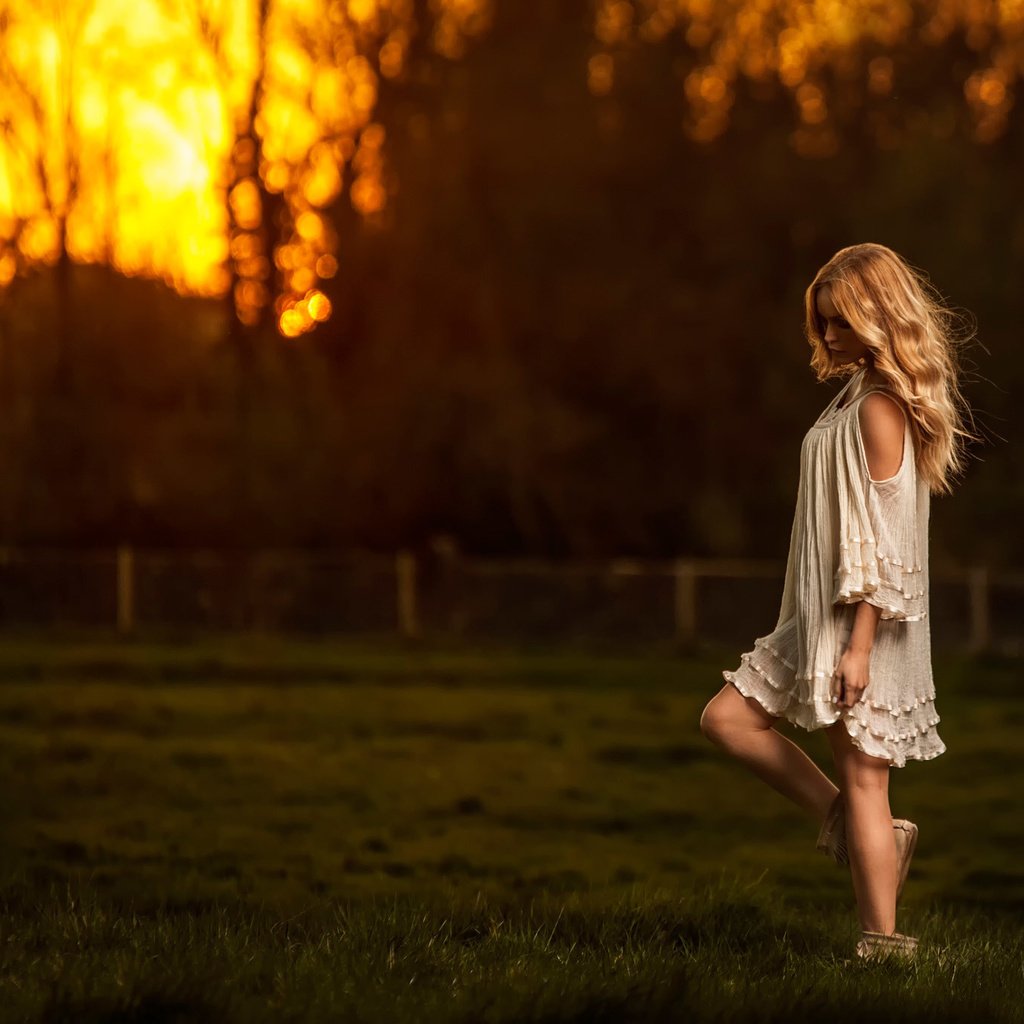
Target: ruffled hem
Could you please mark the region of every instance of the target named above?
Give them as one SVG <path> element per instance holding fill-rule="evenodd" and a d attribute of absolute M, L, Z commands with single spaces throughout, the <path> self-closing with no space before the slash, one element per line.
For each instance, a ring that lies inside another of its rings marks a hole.
<path fill-rule="evenodd" d="M 823 678 L 828 674 L 821 671 L 810 674 L 796 674 L 794 665 L 787 659 L 772 645 L 762 638 L 754 640 L 755 649 L 762 648 L 770 653 L 773 658 L 790 670 L 785 676 L 796 681 L 803 680 L 810 681 L 816 678 Z M 862 698 L 858 703 L 868 705 L 878 710 L 887 710 L 894 717 L 915 711 L 919 705 L 935 701 L 937 692 L 933 691 L 917 698 L 914 704 L 902 705 L 895 705 Z M 769 671 L 754 662 L 751 656 L 754 652 L 749 652 L 741 656 L 741 661 L 745 661 L 775 689 L 781 690 L 780 686 L 774 682 L 774 678 Z"/>
<path fill-rule="evenodd" d="M 761 640 L 755 642 L 755 651 L 741 654 L 741 665 L 735 672 L 723 670 L 723 678 L 736 686 L 743 695 L 755 699 L 771 716 L 783 718 L 807 731 L 816 731 L 843 719 L 854 746 L 868 754 L 888 760 L 893 767 L 903 767 L 907 760 L 931 760 L 947 750 L 935 729 L 940 720 L 934 706 L 935 692 L 919 697 L 913 705 L 895 708 L 888 704 L 862 699 L 850 708 L 839 709 L 831 700 L 814 697 L 811 687 L 812 680 L 825 673 L 797 677 L 791 672 L 773 671 L 760 662 L 758 651 L 763 649 L 778 658 L 780 664 L 788 664 Z M 784 681 L 777 681 L 776 672 Z"/>
<path fill-rule="evenodd" d="M 863 600 L 881 609 L 880 619 L 894 619 L 906 621 L 919 621 L 927 617 L 927 599 L 921 565 L 910 565 L 895 557 L 877 552 L 875 538 L 855 536 L 839 543 L 839 566 L 836 570 L 832 604 L 850 604 Z"/>

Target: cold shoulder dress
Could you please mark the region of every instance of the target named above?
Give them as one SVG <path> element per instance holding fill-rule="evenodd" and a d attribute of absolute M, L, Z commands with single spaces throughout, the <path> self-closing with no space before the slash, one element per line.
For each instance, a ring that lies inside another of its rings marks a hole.
<path fill-rule="evenodd" d="M 897 474 L 876 482 L 869 473 L 857 410 L 861 399 L 881 386 L 864 387 L 865 367 L 855 372 L 806 434 L 801 445 L 799 483 L 780 612 L 774 631 L 754 640 L 754 649 L 742 654 L 739 668 L 721 674 L 745 696 L 753 698 L 769 713 L 812 732 L 843 719 L 853 744 L 867 754 L 886 759 L 892 767 L 903 767 L 907 760 L 930 760 L 947 749 L 938 734 L 931 660 L 928 553 L 929 487 L 917 474 L 912 431 L 905 410 L 903 458 Z M 869 659 L 869 683 L 861 698 L 849 708 L 831 702 L 831 679 L 851 635 L 857 604 L 862 599 L 882 609 Z"/>

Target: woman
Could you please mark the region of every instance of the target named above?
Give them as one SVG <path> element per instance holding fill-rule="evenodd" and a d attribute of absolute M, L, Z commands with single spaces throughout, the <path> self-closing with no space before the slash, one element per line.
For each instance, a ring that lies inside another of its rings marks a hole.
<path fill-rule="evenodd" d="M 849 380 L 802 439 L 799 486 L 780 614 L 774 632 L 755 640 L 736 671 L 722 671 L 727 684 L 706 705 L 699 724 L 704 735 L 749 766 L 755 774 L 821 822 L 817 849 L 850 868 L 862 934 L 856 950 L 858 957 L 915 956 L 917 939 L 896 931 L 896 907 L 916 844 L 917 825 L 891 816 L 888 798 L 889 768 L 938 757 L 946 748 L 938 733 L 930 653 L 928 530 L 930 493 L 951 492 L 950 477 L 963 469 L 960 437 L 975 437 L 961 428 L 952 312 L 943 306 L 923 276 L 887 247 L 869 243 L 842 248 L 818 273 L 805 294 L 806 332 L 818 381 L 849 374 Z M 832 748 L 839 785 L 834 785 L 801 749 L 774 729 L 781 718 L 810 732 L 824 728 Z"/>

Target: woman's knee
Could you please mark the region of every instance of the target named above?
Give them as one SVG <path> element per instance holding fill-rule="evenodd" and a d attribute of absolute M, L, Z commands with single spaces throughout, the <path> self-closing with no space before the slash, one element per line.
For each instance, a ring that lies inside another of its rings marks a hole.
<path fill-rule="evenodd" d="M 702 712 L 699 723 L 700 730 L 704 737 L 715 743 L 721 743 L 726 732 L 727 718 L 721 707 L 721 703 L 716 695 L 707 703 Z"/>
<path fill-rule="evenodd" d="M 699 723 L 702 734 L 712 742 L 723 746 L 727 744 L 730 736 L 737 730 L 749 730 L 770 728 L 777 721 L 751 699 L 741 694 L 732 683 L 727 683 L 704 707 Z"/>
<path fill-rule="evenodd" d="M 887 761 L 862 754 L 858 759 L 847 765 L 845 776 L 845 788 L 850 798 L 855 799 L 861 795 L 869 797 L 888 792 L 889 768 Z"/>
<path fill-rule="evenodd" d="M 832 746 L 836 768 L 842 782 L 842 788 L 851 794 L 855 800 L 859 794 L 871 795 L 883 791 L 887 791 L 889 778 L 889 761 L 866 753 L 857 747 L 852 741 L 844 721 L 840 720 L 826 730 Z"/>

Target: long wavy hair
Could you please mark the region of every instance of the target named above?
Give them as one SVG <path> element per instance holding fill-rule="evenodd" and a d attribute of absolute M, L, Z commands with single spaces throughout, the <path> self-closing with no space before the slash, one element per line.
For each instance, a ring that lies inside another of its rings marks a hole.
<path fill-rule="evenodd" d="M 860 362 L 870 364 L 884 385 L 900 398 L 910 417 L 918 475 L 927 481 L 931 493 L 952 493 L 951 478 L 961 475 L 965 467 L 965 439 L 982 440 L 965 428 L 962 412 L 970 417 L 970 409 L 959 388 L 960 361 L 957 350 L 973 337 L 972 323 L 946 304 L 924 274 L 883 244 L 863 243 L 840 249 L 819 271 L 805 293 L 805 334 L 812 348 L 811 363 L 819 382 L 837 376 L 848 376 L 860 369 L 860 364 L 837 364 L 824 341 L 825 324 L 817 309 L 817 291 L 827 283 L 835 306 L 868 350 Z"/>

